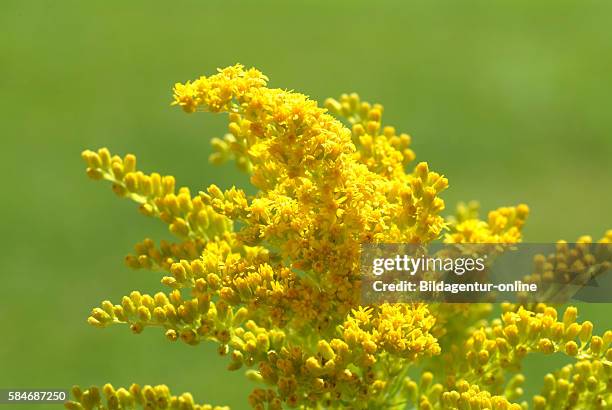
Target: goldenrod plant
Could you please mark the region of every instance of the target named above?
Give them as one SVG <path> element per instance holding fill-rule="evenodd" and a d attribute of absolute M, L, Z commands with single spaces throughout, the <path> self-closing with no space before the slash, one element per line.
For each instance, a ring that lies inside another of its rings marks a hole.
<path fill-rule="evenodd" d="M 210 159 L 215 165 L 232 159 L 247 174 L 258 193 L 252 196 L 235 187 L 224 190 L 214 185 L 196 193 L 176 185 L 174 177 L 138 171 L 134 155 L 117 156 L 104 149 L 82 152 L 90 178 L 110 181 L 115 194 L 134 200 L 143 214 L 161 219 L 176 237 L 176 242 L 143 240 L 125 260 L 131 268 L 159 271 L 165 291 L 150 295 L 134 291 L 117 302 L 104 301 L 90 313 L 89 324 L 102 328 L 117 324 L 127 325 L 134 333 L 157 327 L 168 340 L 195 346 L 204 342 L 217 343 L 219 354 L 227 357 L 229 371 L 242 370 L 256 384 L 247 401 L 253 409 L 528 409 L 612 409 L 612 330 L 593 336 L 593 323 L 578 320 L 578 311 L 572 306 L 559 313 L 555 307 L 538 304 L 526 306 L 504 304 L 500 318 L 493 318 L 491 304 L 389 304 L 360 306 L 359 252 L 361 243 L 517 243 L 529 212 L 527 205 L 499 208 L 480 220 L 476 204 L 461 205 L 453 218 L 442 217 L 445 205 L 439 194 L 449 186 L 447 178 L 429 169 L 427 162 L 416 163 L 410 136 L 382 123 L 383 106 L 362 101 L 356 93 L 326 100 L 324 109 L 300 93 L 267 87 L 268 78 L 257 70 L 237 65 L 174 87 L 174 104 L 187 112 L 225 113 L 229 119 L 228 134 L 212 141 L 214 151 Z M 108 384 L 100 388 L 75 389 L 67 409 L 225 409 L 195 404 L 191 394 L 172 395 L 166 386 L 116 388 Z M 573 363 L 546 376 L 542 393 L 532 399 L 522 397 L 521 365 L 532 352 L 566 354 Z M 612 229 L 599 242 L 612 243 Z"/>

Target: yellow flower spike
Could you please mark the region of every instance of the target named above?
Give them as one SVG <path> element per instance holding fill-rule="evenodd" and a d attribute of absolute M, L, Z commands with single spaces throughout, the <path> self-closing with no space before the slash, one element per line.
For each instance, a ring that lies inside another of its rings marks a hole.
<path fill-rule="evenodd" d="M 503 243 L 507 244 L 521 242 L 521 230 L 528 215 L 529 211 L 527 205 L 521 204 L 516 207 L 503 207 L 493 211 L 489 212 L 487 222 L 478 219 L 477 209 L 476 205 L 468 210 L 465 206 L 460 204 L 457 214 L 451 221 L 450 233 L 445 236 L 445 242 L 450 243 Z"/>
<path fill-rule="evenodd" d="M 166 408 L 174 410 L 183 410 L 187 409 L 202 410 L 230 410 L 226 407 L 212 406 L 206 404 L 202 405 L 195 404 L 190 394 L 183 394 L 179 396 L 172 396 L 167 386 L 162 385 L 153 387 L 148 385 L 141 389 L 136 385 L 132 385 L 129 390 L 121 387 L 111 394 L 109 394 L 105 400 L 96 397 L 97 388 L 92 387 L 84 392 L 78 402 L 72 401 L 66 403 L 66 408 L 71 409 L 90 409 L 92 403 L 96 403 L 96 409 L 106 410 L 135 408 L 134 406 L 144 409 L 161 408 Z"/>
<path fill-rule="evenodd" d="M 96 327 L 122 322 L 138 333 L 147 327 L 162 328 L 167 338 L 195 345 L 204 340 L 215 340 L 232 370 L 242 366 L 257 369 L 251 378 L 269 385 L 266 389 L 256 389 L 248 398 L 256 409 L 305 408 L 399 409 L 407 406 L 437 409 L 475 408 L 516 409 L 522 406 L 507 400 L 520 395 L 521 387 L 512 381 L 507 385 L 508 398 L 492 394 L 503 390 L 506 370 L 517 371 L 523 358 L 532 351 L 575 353 L 576 360 L 592 364 L 588 373 L 584 364 L 553 376 L 565 380 L 575 379 L 584 389 L 575 391 L 570 382 L 562 401 L 544 392 L 545 404 L 570 406 L 587 391 L 598 397 L 606 397 L 590 377 L 605 381 L 604 356 L 611 355 L 612 332 L 593 337 L 591 322 L 558 321 L 556 309 L 539 306 L 528 310 L 505 306 L 503 321 L 487 320 L 491 305 L 456 307 L 387 304 L 365 308 L 358 305 L 360 243 L 366 242 L 411 243 L 426 244 L 441 237 L 447 242 L 518 242 L 529 210 L 525 205 L 498 208 L 479 220 L 475 203 L 461 206 L 454 220 L 439 216 L 445 206 L 439 194 L 447 188 L 448 180 L 422 162 L 406 171 L 414 156 L 411 137 L 382 122 L 383 106 L 363 101 L 356 93 L 325 101 L 326 111 L 302 94 L 267 87 L 268 79 L 258 71 L 237 65 L 174 87 L 174 103 L 187 112 L 201 111 L 228 113 L 228 134 L 212 140 L 214 164 L 232 160 L 249 175 L 258 191 L 251 196 L 236 188 L 224 189 L 213 185 L 193 197 L 187 188 L 177 186 L 174 177 L 138 171 L 134 155 L 115 156 L 106 149 L 82 152 L 90 178 L 109 180 L 114 192 L 137 203 L 142 214 L 161 219 L 180 240 L 175 243 L 143 240 L 125 260 L 129 267 L 162 271 L 162 283 L 170 287 L 170 293 L 152 296 L 133 293 L 116 306 L 105 300 L 87 320 Z M 174 409 L 199 408 L 188 395 L 172 396 L 165 387 L 105 390 L 106 407 L 151 406 L 145 396 L 156 399 L 156 406 Z M 606 247 L 592 253 L 585 252 L 591 238 L 581 238 L 575 250 L 560 244 L 554 261 L 544 257 L 535 264 L 539 280 L 552 280 L 572 266 L 586 268 L 605 261 Z M 415 383 L 404 383 L 406 368 L 416 365 L 444 375 L 444 383 L 435 383 L 425 374 L 426 390 L 417 389 Z M 92 392 L 79 396 L 92 400 Z M 612 241 L 611 234 L 601 244 Z"/>

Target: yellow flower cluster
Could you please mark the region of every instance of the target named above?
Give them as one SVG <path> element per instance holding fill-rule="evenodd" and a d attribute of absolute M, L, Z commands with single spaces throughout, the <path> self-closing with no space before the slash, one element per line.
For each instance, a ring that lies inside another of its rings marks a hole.
<path fill-rule="evenodd" d="M 288 395 L 287 404 L 294 406 L 301 404 L 310 409 L 322 404 L 327 408 L 343 408 L 339 403 L 357 409 L 365 409 L 373 406 L 388 408 L 393 406 L 398 397 L 388 397 L 388 392 L 397 389 L 390 381 L 408 365 L 421 357 L 439 353 L 439 349 L 434 338 L 427 333 L 434 321 L 425 306 L 416 307 L 383 305 L 378 313 L 373 313 L 372 309 L 360 308 L 354 310 L 341 327 L 340 337 L 330 340 L 318 339 L 314 352 L 305 352 L 302 347 L 294 346 L 290 349 L 282 348 L 279 353 L 269 354 L 268 361 L 259 364 L 259 374 L 266 383 L 276 385 L 281 395 Z M 273 408 L 282 401 L 274 392 L 268 392 L 265 396 L 257 389 L 249 399 L 254 408 L 261 408 L 267 403 Z"/>
<path fill-rule="evenodd" d="M 185 187 L 178 188 L 178 193 L 175 188 L 175 180 L 173 176 L 161 176 L 158 172 L 148 175 L 136 170 L 136 157 L 130 154 L 122 158 L 116 155 L 112 156 L 107 148 L 103 148 L 95 152 L 86 149 L 81 155 L 88 165 L 87 174 L 93 179 L 104 179 L 111 182 L 113 191 L 120 196 L 129 198 L 140 204 L 139 210 L 146 216 L 156 216 L 169 225 L 169 229 L 172 233 L 181 238 L 201 239 L 208 240 L 231 229 L 230 221 L 216 213 L 208 206 L 204 204 L 199 197 L 192 198 L 189 189 Z"/>
<path fill-rule="evenodd" d="M 444 410 L 480 410 L 484 409 L 495 410 L 522 410 L 521 405 L 510 402 L 505 396 L 497 395 L 493 395 L 489 392 L 481 389 L 478 385 L 472 385 L 463 379 L 447 389 L 440 383 L 434 383 L 434 375 L 430 372 L 424 372 L 421 376 L 419 384 L 407 377 L 405 382 L 407 393 L 407 397 L 410 404 L 414 404 L 419 410 L 431 410 L 435 409 Z"/>
<path fill-rule="evenodd" d="M 479 220 L 475 205 L 463 206 L 455 219 L 443 219 L 444 201 L 438 196 L 448 185 L 447 179 L 422 162 L 415 165 L 410 136 L 382 123 L 383 106 L 362 101 L 355 93 L 326 101 L 326 109 L 299 93 L 267 87 L 268 78 L 256 70 L 237 65 L 174 87 L 174 103 L 190 114 L 200 110 L 228 115 L 228 133 L 221 139 L 213 139 L 213 164 L 233 160 L 248 174 L 258 193 L 249 196 L 241 189 L 210 186 L 193 195 L 187 187 L 176 189 L 174 177 L 138 172 L 134 155 L 114 156 L 106 149 L 83 152 L 90 178 L 110 180 L 116 194 L 137 201 L 143 214 L 160 218 L 179 239 L 177 243 L 144 239 L 125 260 L 130 267 L 162 271 L 161 282 L 168 290 L 149 295 L 134 291 L 118 302 L 104 301 L 93 310 L 88 323 L 97 327 L 126 323 L 136 334 L 148 327 L 159 327 L 169 340 L 195 345 L 207 340 L 217 344 L 219 354 L 227 357 L 229 370 L 246 369 L 247 377 L 260 385 L 247 398 L 253 409 L 267 409 L 519 409 L 521 376 L 506 381 L 506 374 L 518 371 L 523 355 L 533 351 L 548 353 L 561 351 L 590 364 L 591 373 L 608 372 L 610 333 L 591 337 L 591 322 L 577 323 L 573 309 L 558 323 L 555 309 L 538 305 L 533 311 L 509 305 L 501 320 L 489 321 L 490 304 L 461 305 L 387 304 L 360 307 L 359 245 L 369 242 L 426 244 L 439 239 L 452 243 L 514 243 L 521 240 L 521 229 L 529 212 L 525 204 L 491 211 L 486 222 Z M 69 409 L 127 409 L 134 408 L 207 409 L 211 407 L 194 405 L 190 395 L 172 396 L 164 386 L 114 390 L 109 384 L 102 389 L 75 390 Z M 576 384 L 562 400 L 558 388 L 545 391 L 536 403 L 566 403 L 576 390 L 580 400 L 610 400 L 607 384 L 591 388 L 582 363 L 579 368 L 555 376 L 557 381 L 579 372 L 590 397 Z M 407 375 L 414 369 L 431 369 L 441 382 L 433 383 L 433 373 L 424 372 L 418 385 Z"/>
<path fill-rule="evenodd" d="M 503 207 L 489 212 L 488 223 L 479 219 L 479 211 L 480 205 L 475 200 L 467 204 L 463 203 L 458 204 L 455 215 L 447 218 L 449 231 L 443 238 L 445 243 L 478 244 L 484 244 L 484 249 L 471 245 L 468 251 L 477 251 L 488 254 L 493 254 L 501 250 L 485 244 L 500 244 L 503 247 L 507 245 L 517 243 L 522 240 L 522 229 L 529 212 L 527 205 L 521 204 L 516 207 Z M 491 305 L 486 303 L 462 304 L 445 303 L 430 307 L 436 317 L 436 324 L 432 333 L 439 338 L 444 351 L 448 351 L 456 341 L 464 341 L 477 328 L 487 324 L 487 320 L 492 310 Z"/>
<path fill-rule="evenodd" d="M 185 393 L 179 396 L 172 395 L 166 385 L 151 386 L 147 385 L 142 387 L 136 384 L 132 384 L 129 389 L 123 388 L 116 389 L 110 384 L 105 384 L 101 390 L 94 386 L 83 391 L 78 387 L 74 387 L 72 391 L 72 396 L 77 400 L 68 402 L 65 407 L 69 410 L 115 410 L 140 408 L 148 410 L 229 410 L 228 407 L 195 404 L 191 394 Z"/>
<path fill-rule="evenodd" d="M 463 204 L 459 205 L 456 217 L 451 220 L 450 228 L 450 232 L 445 235 L 445 242 L 450 243 L 495 243 L 508 244 L 520 242 L 521 238 L 521 229 L 524 224 L 529 213 L 529 209 L 526 204 L 521 204 L 515 207 L 503 207 L 489 212 L 488 217 L 486 221 L 480 220 L 478 216 L 478 204 L 474 202 L 467 205 Z"/>
<path fill-rule="evenodd" d="M 569 306 L 565 311 L 562 321 L 557 321 L 557 309 L 541 305 L 536 308 L 537 313 L 519 307 L 517 311 L 508 310 L 502 316 L 501 320 L 494 320 L 491 325 L 474 331 L 462 346 L 457 346 L 444 354 L 450 382 L 459 377 L 471 382 L 477 382 L 494 392 L 501 392 L 507 373 L 520 370 L 522 362 L 527 354 L 534 352 L 549 354 L 561 352 L 573 357 L 592 360 L 608 357 L 612 358 L 612 349 L 608 348 L 612 340 L 612 331 L 608 331 L 601 337 L 592 335 L 593 325 L 590 321 L 576 323 L 577 309 Z"/>
<path fill-rule="evenodd" d="M 534 273 L 526 276 L 526 280 L 533 283 L 550 283 L 583 285 L 612 268 L 612 230 L 609 230 L 595 245 L 592 238 L 588 236 L 581 236 L 573 246 L 564 241 L 558 241 L 555 252 L 548 255 L 537 255 L 534 262 Z"/>
<path fill-rule="evenodd" d="M 325 107 L 338 117 L 346 120 L 351 127 L 352 133 L 352 139 L 358 149 L 354 156 L 358 161 L 368 166 L 371 171 L 393 178 L 403 178 L 405 166 L 415 159 L 415 154 L 409 147 L 411 143 L 411 137 L 404 133 L 397 135 L 394 126 L 382 126 L 383 105 L 377 104 L 371 104 L 361 100 L 358 94 L 354 93 L 350 95 L 344 94 L 340 97 L 340 101 L 330 98 L 325 101 Z"/>
<path fill-rule="evenodd" d="M 544 384 L 542 395 L 535 396 L 533 402 L 533 410 L 560 409 L 607 409 L 611 407 L 610 398 L 610 364 L 600 360 L 582 360 L 573 365 L 568 365 L 553 374 L 547 374 L 544 379 Z"/>
<path fill-rule="evenodd" d="M 577 309 L 571 306 L 566 309 L 561 320 L 557 320 L 557 309 L 541 304 L 530 311 L 520 306 L 506 304 L 501 318 L 472 331 L 467 339 L 453 338 L 450 344 L 443 343 L 442 362 L 431 362 L 429 367 L 443 382 L 423 391 L 417 389 L 417 384 L 410 380 L 410 401 L 421 408 L 434 409 L 459 408 L 516 409 L 527 408 L 527 403 L 511 404 L 512 401 L 519 400 L 523 393 L 522 385 L 526 379 L 519 372 L 526 355 L 534 353 L 552 354 L 558 352 L 578 360 L 575 365 L 568 365 L 554 375 L 546 375 L 542 395 L 534 397 L 533 404 L 535 409 L 601 409 L 611 406 L 612 390 L 610 383 L 612 372 L 612 331 L 607 331 L 601 336 L 592 336 L 593 324 L 588 321 L 577 323 Z M 470 390 L 470 386 L 483 393 L 486 403 L 469 404 L 469 398 L 454 391 Z M 432 373 L 423 376 L 427 381 L 426 386 L 431 386 Z M 447 400 L 452 396 L 456 400 L 449 406 Z M 463 396 L 464 404 L 458 402 Z M 561 381 L 556 385 L 555 378 Z"/>

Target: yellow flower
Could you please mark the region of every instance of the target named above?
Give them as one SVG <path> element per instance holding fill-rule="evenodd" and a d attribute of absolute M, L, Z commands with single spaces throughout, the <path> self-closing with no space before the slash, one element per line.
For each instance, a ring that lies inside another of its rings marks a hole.
<path fill-rule="evenodd" d="M 480 221 L 475 204 L 460 206 L 456 217 L 446 219 L 440 216 L 446 205 L 439 195 L 448 187 L 448 179 L 415 159 L 410 136 L 383 123 L 383 106 L 362 101 L 356 93 L 327 100 L 323 109 L 303 94 L 267 86 L 268 78 L 257 70 L 235 65 L 174 87 L 174 103 L 188 113 L 203 111 L 228 114 L 228 133 L 222 138 L 213 139 L 211 162 L 218 164 L 232 159 L 249 177 L 257 192 L 252 196 L 234 187 L 225 190 L 213 185 L 193 195 L 187 187 L 176 188 L 175 178 L 137 170 L 134 155 L 114 156 L 106 149 L 83 152 L 90 178 L 110 181 L 115 194 L 136 201 L 142 214 L 159 218 L 178 239 L 176 243 L 144 239 L 125 260 L 130 267 L 161 271 L 165 291 L 150 295 L 134 291 L 117 303 L 106 301 L 93 310 L 87 321 L 96 328 L 125 323 L 135 334 L 156 326 L 168 340 L 194 345 L 204 342 L 216 342 L 219 354 L 228 358 L 228 370 L 247 369 L 248 379 L 261 384 L 247 399 L 254 409 L 311 408 L 402 409 L 408 406 L 421 409 L 520 409 L 522 375 L 506 380 L 507 371 L 517 372 L 524 357 L 531 352 L 564 352 L 578 361 L 576 365 L 546 379 L 555 386 L 533 400 L 536 408 L 563 408 L 581 401 L 597 407 L 611 402 L 609 383 L 604 382 L 612 357 L 612 331 L 593 337 L 593 323 L 577 321 L 577 312 L 569 307 L 560 322 L 555 308 L 543 306 L 505 306 L 501 319 L 489 320 L 491 305 L 444 305 L 404 304 L 360 305 L 360 245 L 365 242 L 426 244 L 441 239 L 450 243 L 513 243 L 521 241 L 521 230 L 529 212 L 526 205 L 499 208 Z M 107 385 L 102 389 L 75 390 L 69 409 L 125 409 L 129 408 L 214 409 L 194 404 L 190 395 L 172 396 L 165 386 L 119 389 Z M 605 262 L 612 233 L 607 233 L 597 257 L 582 253 L 578 256 L 560 243 L 558 259 L 579 268 Z M 545 257 L 536 260 L 536 274 L 545 277 L 564 273 L 560 263 L 552 271 Z M 406 377 L 409 369 L 430 369 L 422 375 L 420 385 Z"/>

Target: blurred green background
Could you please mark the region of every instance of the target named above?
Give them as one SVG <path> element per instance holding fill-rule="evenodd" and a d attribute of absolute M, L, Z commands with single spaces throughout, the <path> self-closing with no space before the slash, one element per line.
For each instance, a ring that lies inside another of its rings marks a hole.
<path fill-rule="evenodd" d="M 159 275 L 127 269 L 121 259 L 146 235 L 157 239 L 169 236 L 159 222 L 139 216 L 133 203 L 115 198 L 107 185 L 87 180 L 80 154 L 83 149 L 107 146 L 115 153 L 137 153 L 142 170 L 174 174 L 180 182 L 196 190 L 213 182 L 223 187 L 247 182 L 231 165 L 216 169 L 208 165 L 209 138 L 224 134 L 224 118 L 201 114 L 189 116 L 170 106 L 172 83 L 197 77 L 236 62 L 258 67 L 271 78 L 271 85 L 298 90 L 318 100 L 356 90 L 368 101 L 384 103 L 386 122 L 412 134 L 417 157 L 449 177 L 451 185 L 445 196 L 449 210 L 460 200 L 479 199 L 485 209 L 526 201 L 533 211 L 526 232 L 526 241 L 571 240 L 584 233 L 599 237 L 611 226 L 612 118 L 609 111 L 612 92 L 612 2 L 598 1 L 399 1 L 395 2 L 351 1 L 244 2 L 230 1 L 39 1 L 3 0 L 0 4 L 0 133 L 3 170 L 0 309 L 0 387 L 61 387 L 92 384 L 167 383 L 177 392 L 192 391 L 197 399 L 244 409 L 249 388 L 241 373 L 229 373 L 211 345 L 194 347 L 167 342 L 159 331 L 148 329 L 138 337 L 122 326 L 100 331 L 85 324 L 90 309 L 104 299 L 116 300 L 133 289 L 156 291 Z M 608 305 L 585 305 L 582 317 L 595 321 L 598 330 L 612 326 Z M 545 361 L 536 358 L 527 363 L 527 373 L 533 377 L 528 390 L 537 389 Z"/>

